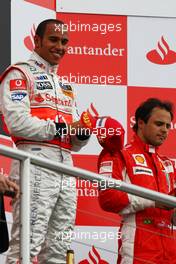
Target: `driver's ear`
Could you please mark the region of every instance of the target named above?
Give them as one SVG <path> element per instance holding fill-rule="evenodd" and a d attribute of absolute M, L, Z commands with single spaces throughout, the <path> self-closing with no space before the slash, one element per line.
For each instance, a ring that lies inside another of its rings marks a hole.
<path fill-rule="evenodd" d="M 41 45 L 41 37 L 37 35 L 36 36 L 35 34 L 34 39 L 35 48 L 39 48 Z"/>
<path fill-rule="evenodd" d="M 144 121 L 140 119 L 138 121 L 138 128 L 142 128 L 143 124 L 144 126 Z"/>

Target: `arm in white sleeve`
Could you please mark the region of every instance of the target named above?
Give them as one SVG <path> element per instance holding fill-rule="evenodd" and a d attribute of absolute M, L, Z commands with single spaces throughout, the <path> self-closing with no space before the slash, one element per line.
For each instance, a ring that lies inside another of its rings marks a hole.
<path fill-rule="evenodd" d="M 1 103 L 2 111 L 8 129 L 10 134 L 16 136 L 38 141 L 51 140 L 55 136 L 56 130 L 54 122 L 52 120 L 48 120 L 40 119 L 31 115 L 30 104 L 30 98 L 29 100 L 30 92 L 30 88 L 27 82 L 27 88 L 22 90 L 10 90 L 10 81 L 13 80 L 18 79 L 27 81 L 23 73 L 18 70 L 12 70 L 7 74 L 5 78 L 2 82 L 0 88 Z M 17 95 L 21 96 L 21 100 L 15 100 L 15 96 L 19 96 Z"/>
<path fill-rule="evenodd" d="M 146 208 L 150 208 L 155 207 L 155 201 L 154 201 L 147 199 L 134 195 L 127 193 L 128 198 L 129 200 L 129 204 L 120 211 L 119 214 L 122 215 L 129 214 L 144 210 Z M 128 183 L 132 183 L 131 182 L 127 173 L 126 169 L 125 168 L 122 172 L 123 180 Z"/>

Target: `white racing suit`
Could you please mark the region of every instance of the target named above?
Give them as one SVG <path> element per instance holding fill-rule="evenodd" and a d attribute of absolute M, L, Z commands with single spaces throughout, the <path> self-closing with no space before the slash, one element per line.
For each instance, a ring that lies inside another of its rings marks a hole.
<path fill-rule="evenodd" d="M 72 165 L 71 150 L 77 151 L 88 142 L 85 140 L 81 140 L 75 135 L 70 136 L 66 135 L 60 138 L 55 138 L 56 130 L 54 120 L 58 119 L 59 122 L 64 122 L 69 124 L 80 119 L 76 107 L 73 88 L 69 85 L 61 83 L 56 73 L 57 67 L 49 64 L 34 52 L 27 63 L 20 63 L 12 66 L 7 70 L 3 76 L 0 91 L 1 95 L 1 106 L 7 128 L 15 143 L 17 148 L 61 163 Z M 30 219 L 31 227 L 31 234 L 30 238 L 31 244 L 31 262 L 33 257 L 38 256 L 39 264 L 66 263 L 66 250 L 69 248 L 71 235 L 74 225 L 76 209 L 76 179 L 72 177 L 43 168 L 31 165 L 30 181 L 31 185 L 31 215 Z M 11 235 L 10 248 L 7 259 L 8 264 L 15 264 L 19 258 L 19 200 L 13 204 L 13 223 Z M 19 183 L 19 162 L 14 160 L 12 166 L 10 177 Z"/>

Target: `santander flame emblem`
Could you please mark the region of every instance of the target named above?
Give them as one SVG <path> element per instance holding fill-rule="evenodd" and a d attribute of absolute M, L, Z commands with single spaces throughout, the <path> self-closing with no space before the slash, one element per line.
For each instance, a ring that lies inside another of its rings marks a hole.
<path fill-rule="evenodd" d="M 34 38 L 36 29 L 34 23 L 31 29 L 31 33 L 30 31 L 31 35 L 29 35 L 24 38 L 24 44 L 27 49 L 31 51 L 34 49 Z"/>
<path fill-rule="evenodd" d="M 78 264 L 109 264 L 108 262 L 102 259 L 101 258 L 100 254 L 99 253 L 95 247 L 93 245 L 90 252 L 89 250 L 88 259 L 85 259 L 79 262 Z"/>
<path fill-rule="evenodd" d="M 34 100 L 38 102 L 43 102 L 45 100 L 39 92 L 38 94 L 34 95 Z"/>
<path fill-rule="evenodd" d="M 169 45 L 162 35 L 160 42 L 159 40 L 158 43 L 157 48 L 148 52 L 146 56 L 148 60 L 152 62 L 152 63 L 159 64 L 172 64 L 176 62 L 176 52 L 170 49 Z"/>

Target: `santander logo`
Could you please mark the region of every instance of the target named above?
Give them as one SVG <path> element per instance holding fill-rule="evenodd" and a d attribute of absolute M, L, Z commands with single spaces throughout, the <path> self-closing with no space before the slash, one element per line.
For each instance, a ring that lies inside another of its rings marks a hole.
<path fill-rule="evenodd" d="M 160 42 L 159 40 L 156 49 L 149 51 L 146 56 L 149 61 L 156 64 L 172 64 L 176 62 L 176 52 L 170 49 L 169 45 L 162 35 Z"/>
<path fill-rule="evenodd" d="M 101 258 L 101 257 L 99 253 L 95 247 L 93 245 L 90 252 L 89 250 L 88 258 L 83 260 L 78 263 L 79 264 L 109 264 L 108 262 L 102 259 Z"/>
<path fill-rule="evenodd" d="M 31 29 L 31 35 L 26 36 L 24 39 L 24 44 L 27 49 L 31 51 L 34 49 L 34 38 L 36 29 L 34 23 Z"/>

